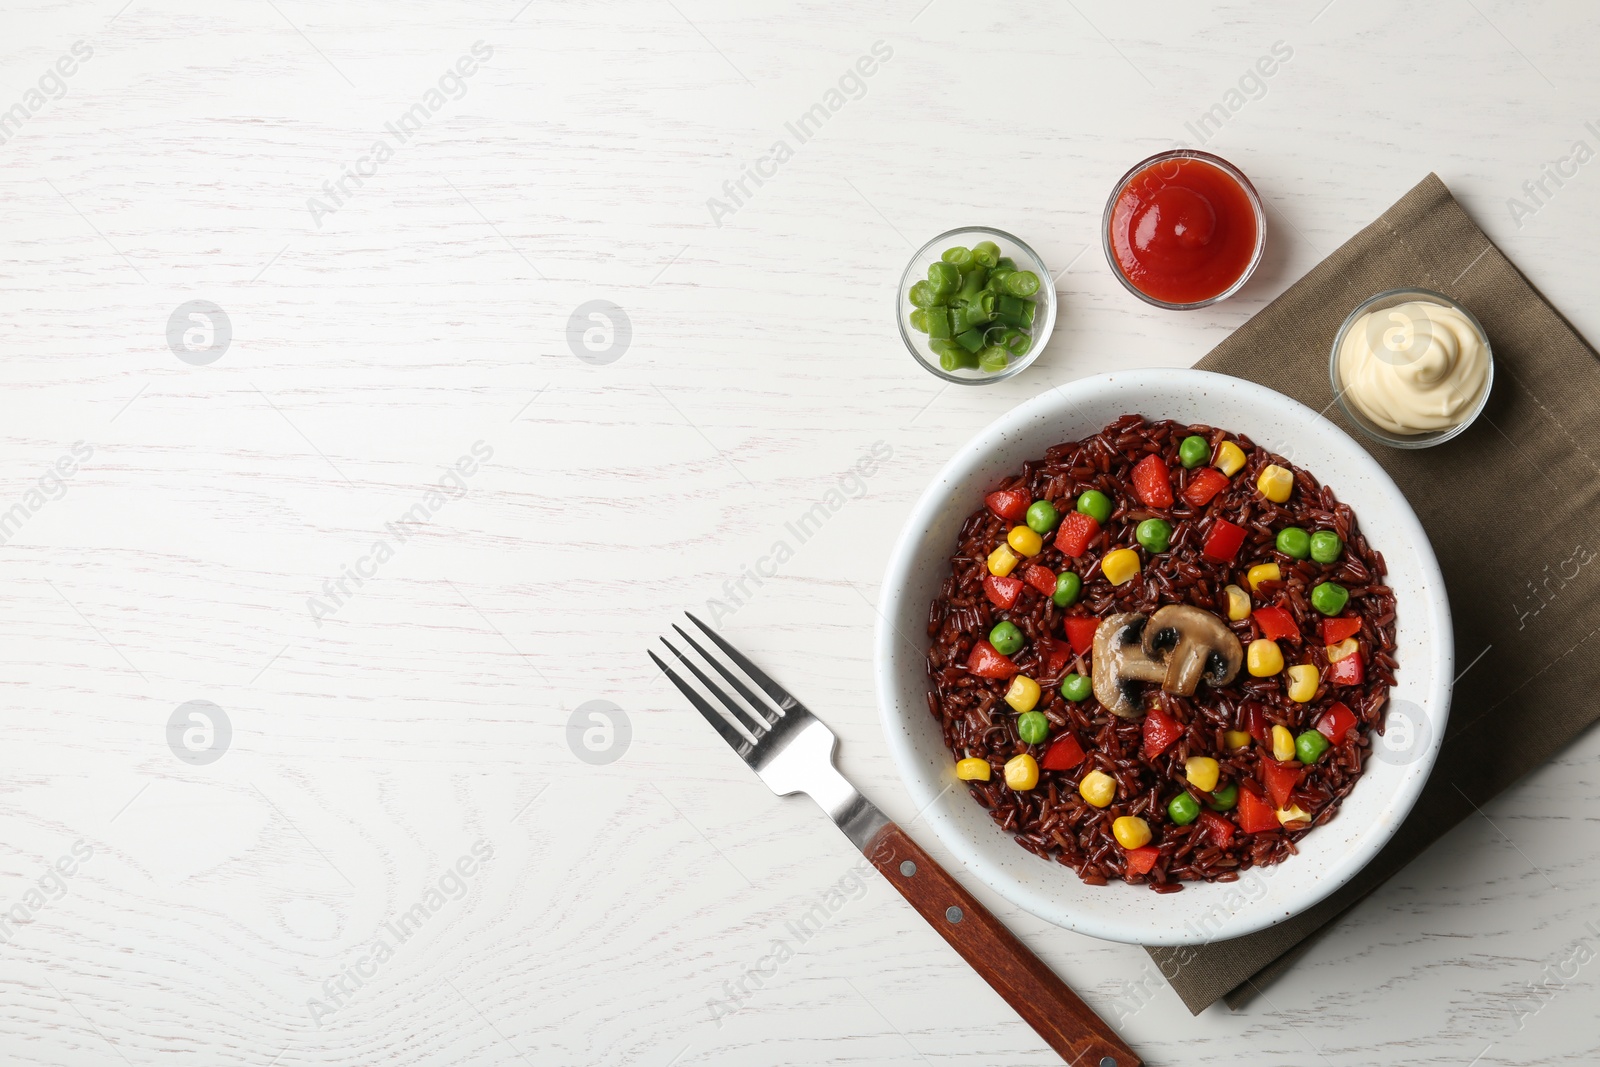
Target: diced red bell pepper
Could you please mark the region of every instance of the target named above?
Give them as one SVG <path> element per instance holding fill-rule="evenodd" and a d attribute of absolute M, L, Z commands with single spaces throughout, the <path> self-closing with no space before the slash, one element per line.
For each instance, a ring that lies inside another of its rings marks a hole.
<path fill-rule="evenodd" d="M 1324 645 L 1334 645 L 1359 633 L 1361 629 L 1361 622 L 1360 618 L 1344 617 L 1325 619 L 1321 623 Z"/>
<path fill-rule="evenodd" d="M 1241 727 L 1255 740 L 1259 743 L 1268 743 L 1270 738 L 1270 726 L 1267 721 L 1263 707 L 1259 703 L 1251 702 L 1244 705 Z"/>
<path fill-rule="evenodd" d="M 1149 508 L 1170 508 L 1174 502 L 1169 469 L 1159 455 L 1151 454 L 1139 462 L 1131 471 L 1136 497 Z"/>
<path fill-rule="evenodd" d="M 1208 467 L 1195 472 L 1182 492 L 1184 500 L 1197 509 L 1204 507 L 1220 492 L 1230 484 L 1229 478 L 1216 469 Z"/>
<path fill-rule="evenodd" d="M 1202 548 L 1203 555 L 1210 559 L 1222 562 L 1232 562 L 1245 539 L 1246 532 L 1244 528 L 1224 519 L 1218 518 L 1207 535 Z"/>
<path fill-rule="evenodd" d="M 1153 707 L 1146 714 L 1143 725 L 1143 736 L 1142 753 L 1147 758 L 1154 758 L 1163 752 L 1184 733 L 1184 728 L 1161 708 Z"/>
<path fill-rule="evenodd" d="M 1302 772 L 1292 763 L 1280 763 L 1264 755 L 1261 759 L 1261 776 L 1269 796 L 1277 809 L 1288 808 L 1293 789 L 1299 784 Z"/>
<path fill-rule="evenodd" d="M 1357 719 L 1349 707 L 1342 702 L 1336 702 L 1319 718 L 1315 725 L 1317 730 L 1335 744 L 1342 742 L 1349 730 L 1357 724 Z"/>
<path fill-rule="evenodd" d="M 1241 787 L 1239 794 L 1238 821 L 1240 829 L 1246 833 L 1256 833 L 1278 829 L 1280 825 L 1275 810 L 1271 804 L 1248 788 Z"/>
<path fill-rule="evenodd" d="M 1200 826 L 1209 836 L 1213 844 L 1217 847 L 1227 847 L 1235 834 L 1236 828 L 1233 822 L 1225 816 L 1209 810 L 1204 810 L 1199 814 L 1198 822 Z"/>
<path fill-rule="evenodd" d="M 1054 546 L 1071 558 L 1081 557 L 1087 549 L 1089 544 L 1100 531 L 1100 525 L 1093 517 L 1073 510 L 1061 520 Z"/>
<path fill-rule="evenodd" d="M 1131 876 L 1141 876 L 1146 874 L 1153 868 L 1159 857 L 1160 849 L 1150 844 L 1136 849 L 1125 850 L 1127 861 L 1127 873 Z"/>
<path fill-rule="evenodd" d="M 1291 613 L 1282 607 L 1269 606 L 1255 609 L 1251 616 L 1259 626 L 1265 638 L 1273 640 L 1293 639 L 1297 643 L 1300 639 L 1300 631 Z"/>
<path fill-rule="evenodd" d="M 1022 581 L 1015 578 L 986 575 L 983 580 L 983 588 L 988 598 L 1000 609 L 1009 609 L 1014 606 L 1024 586 Z"/>
<path fill-rule="evenodd" d="M 1073 651 L 1079 655 L 1088 654 L 1092 648 L 1095 635 L 1101 620 L 1091 616 L 1067 616 L 1063 623 L 1065 633 Z"/>
<path fill-rule="evenodd" d="M 986 505 L 996 514 L 1003 518 L 1013 522 L 1022 522 L 1031 503 L 1031 495 L 1023 489 L 1013 489 L 990 493 L 985 498 Z"/>
<path fill-rule="evenodd" d="M 1024 581 L 1045 596 L 1053 596 L 1056 586 L 1056 575 L 1047 568 L 1036 564 L 1031 564 L 1023 570 L 1021 577 Z"/>
<path fill-rule="evenodd" d="M 1330 664 L 1328 678 L 1330 685 L 1343 686 L 1360 685 L 1364 680 L 1364 657 L 1358 652 Z"/>
<path fill-rule="evenodd" d="M 1040 767 L 1045 770 L 1068 770 L 1083 762 L 1087 755 L 1073 734 L 1063 734 L 1053 741 L 1040 762 Z"/>
<path fill-rule="evenodd" d="M 999 652 L 986 640 L 979 640 L 974 646 L 969 656 L 968 668 L 971 673 L 980 677 L 992 679 L 1007 679 L 1018 673 L 1018 668 L 1010 659 Z"/>

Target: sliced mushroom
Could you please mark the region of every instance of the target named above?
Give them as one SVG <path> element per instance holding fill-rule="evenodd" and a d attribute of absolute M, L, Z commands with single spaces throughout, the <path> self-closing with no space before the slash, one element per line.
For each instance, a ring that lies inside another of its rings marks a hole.
<path fill-rule="evenodd" d="M 1236 676 L 1243 659 L 1243 649 L 1239 640 L 1219 617 L 1202 609 L 1186 605 L 1168 605 L 1157 610 L 1143 629 L 1141 648 L 1146 657 L 1163 664 L 1162 687 L 1165 691 L 1184 696 L 1192 695 L 1202 679 L 1213 687 L 1225 685 Z"/>
<path fill-rule="evenodd" d="M 1129 719 L 1138 717 L 1141 702 L 1131 683 L 1160 681 L 1166 674 L 1166 664 L 1148 656 L 1140 639 L 1146 629 L 1146 616 L 1138 613 L 1121 613 L 1107 618 L 1099 626 L 1094 637 L 1092 671 L 1094 692 L 1100 703 L 1117 716 Z"/>

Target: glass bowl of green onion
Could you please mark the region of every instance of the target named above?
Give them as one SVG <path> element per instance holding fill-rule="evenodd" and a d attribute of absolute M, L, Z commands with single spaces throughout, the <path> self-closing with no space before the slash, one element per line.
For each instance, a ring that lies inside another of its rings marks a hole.
<path fill-rule="evenodd" d="M 1049 270 L 1036 252 L 1013 234 L 985 227 L 964 227 L 938 234 L 918 250 L 906 268 L 896 294 L 899 331 L 908 350 L 932 375 L 962 385 L 987 385 L 1004 380 L 1029 367 L 1047 342 L 1056 318 L 1057 300 Z"/>

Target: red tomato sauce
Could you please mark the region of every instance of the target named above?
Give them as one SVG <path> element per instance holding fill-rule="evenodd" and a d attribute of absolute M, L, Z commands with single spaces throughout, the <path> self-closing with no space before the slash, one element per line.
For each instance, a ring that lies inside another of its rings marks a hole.
<path fill-rule="evenodd" d="M 1117 198 L 1109 222 L 1109 244 L 1116 264 L 1130 284 L 1144 294 L 1167 303 L 1186 304 L 1207 300 L 1228 290 L 1248 271 L 1257 243 L 1257 221 L 1249 194 L 1232 175 L 1201 159 L 1174 158 L 1157 162 L 1131 177 Z"/>

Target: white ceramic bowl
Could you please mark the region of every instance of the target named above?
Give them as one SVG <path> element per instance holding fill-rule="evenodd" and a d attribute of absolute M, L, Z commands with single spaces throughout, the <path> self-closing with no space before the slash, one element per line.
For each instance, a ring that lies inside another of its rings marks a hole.
<path fill-rule="evenodd" d="M 1334 892 L 1374 857 L 1409 813 L 1433 765 L 1447 720 L 1454 654 L 1450 612 L 1443 581 L 1427 536 L 1398 487 L 1360 445 L 1318 413 L 1273 390 L 1232 377 L 1191 370 L 1145 370 L 1083 378 L 1027 401 L 996 420 L 958 450 L 912 509 L 887 567 L 875 648 L 876 681 L 886 739 L 915 806 L 951 852 L 979 879 L 1011 902 L 1053 923 L 1095 937 L 1146 945 L 1195 944 L 1249 934 L 1304 911 Z M 1352 506 L 1368 539 L 1385 557 L 1397 603 L 1397 671 L 1386 735 L 1374 738 L 1374 755 L 1336 816 L 1301 839 L 1298 856 L 1246 873 L 1234 883 L 1188 882 L 1180 893 L 1162 894 L 1116 881 L 1104 887 L 1086 886 L 1071 869 L 1021 849 L 959 785 L 937 722 L 928 712 L 925 627 L 929 605 L 946 574 L 960 526 L 996 482 L 1059 443 L 1089 436 L 1126 412 L 1212 425 L 1238 433 L 1306 468 Z"/>

